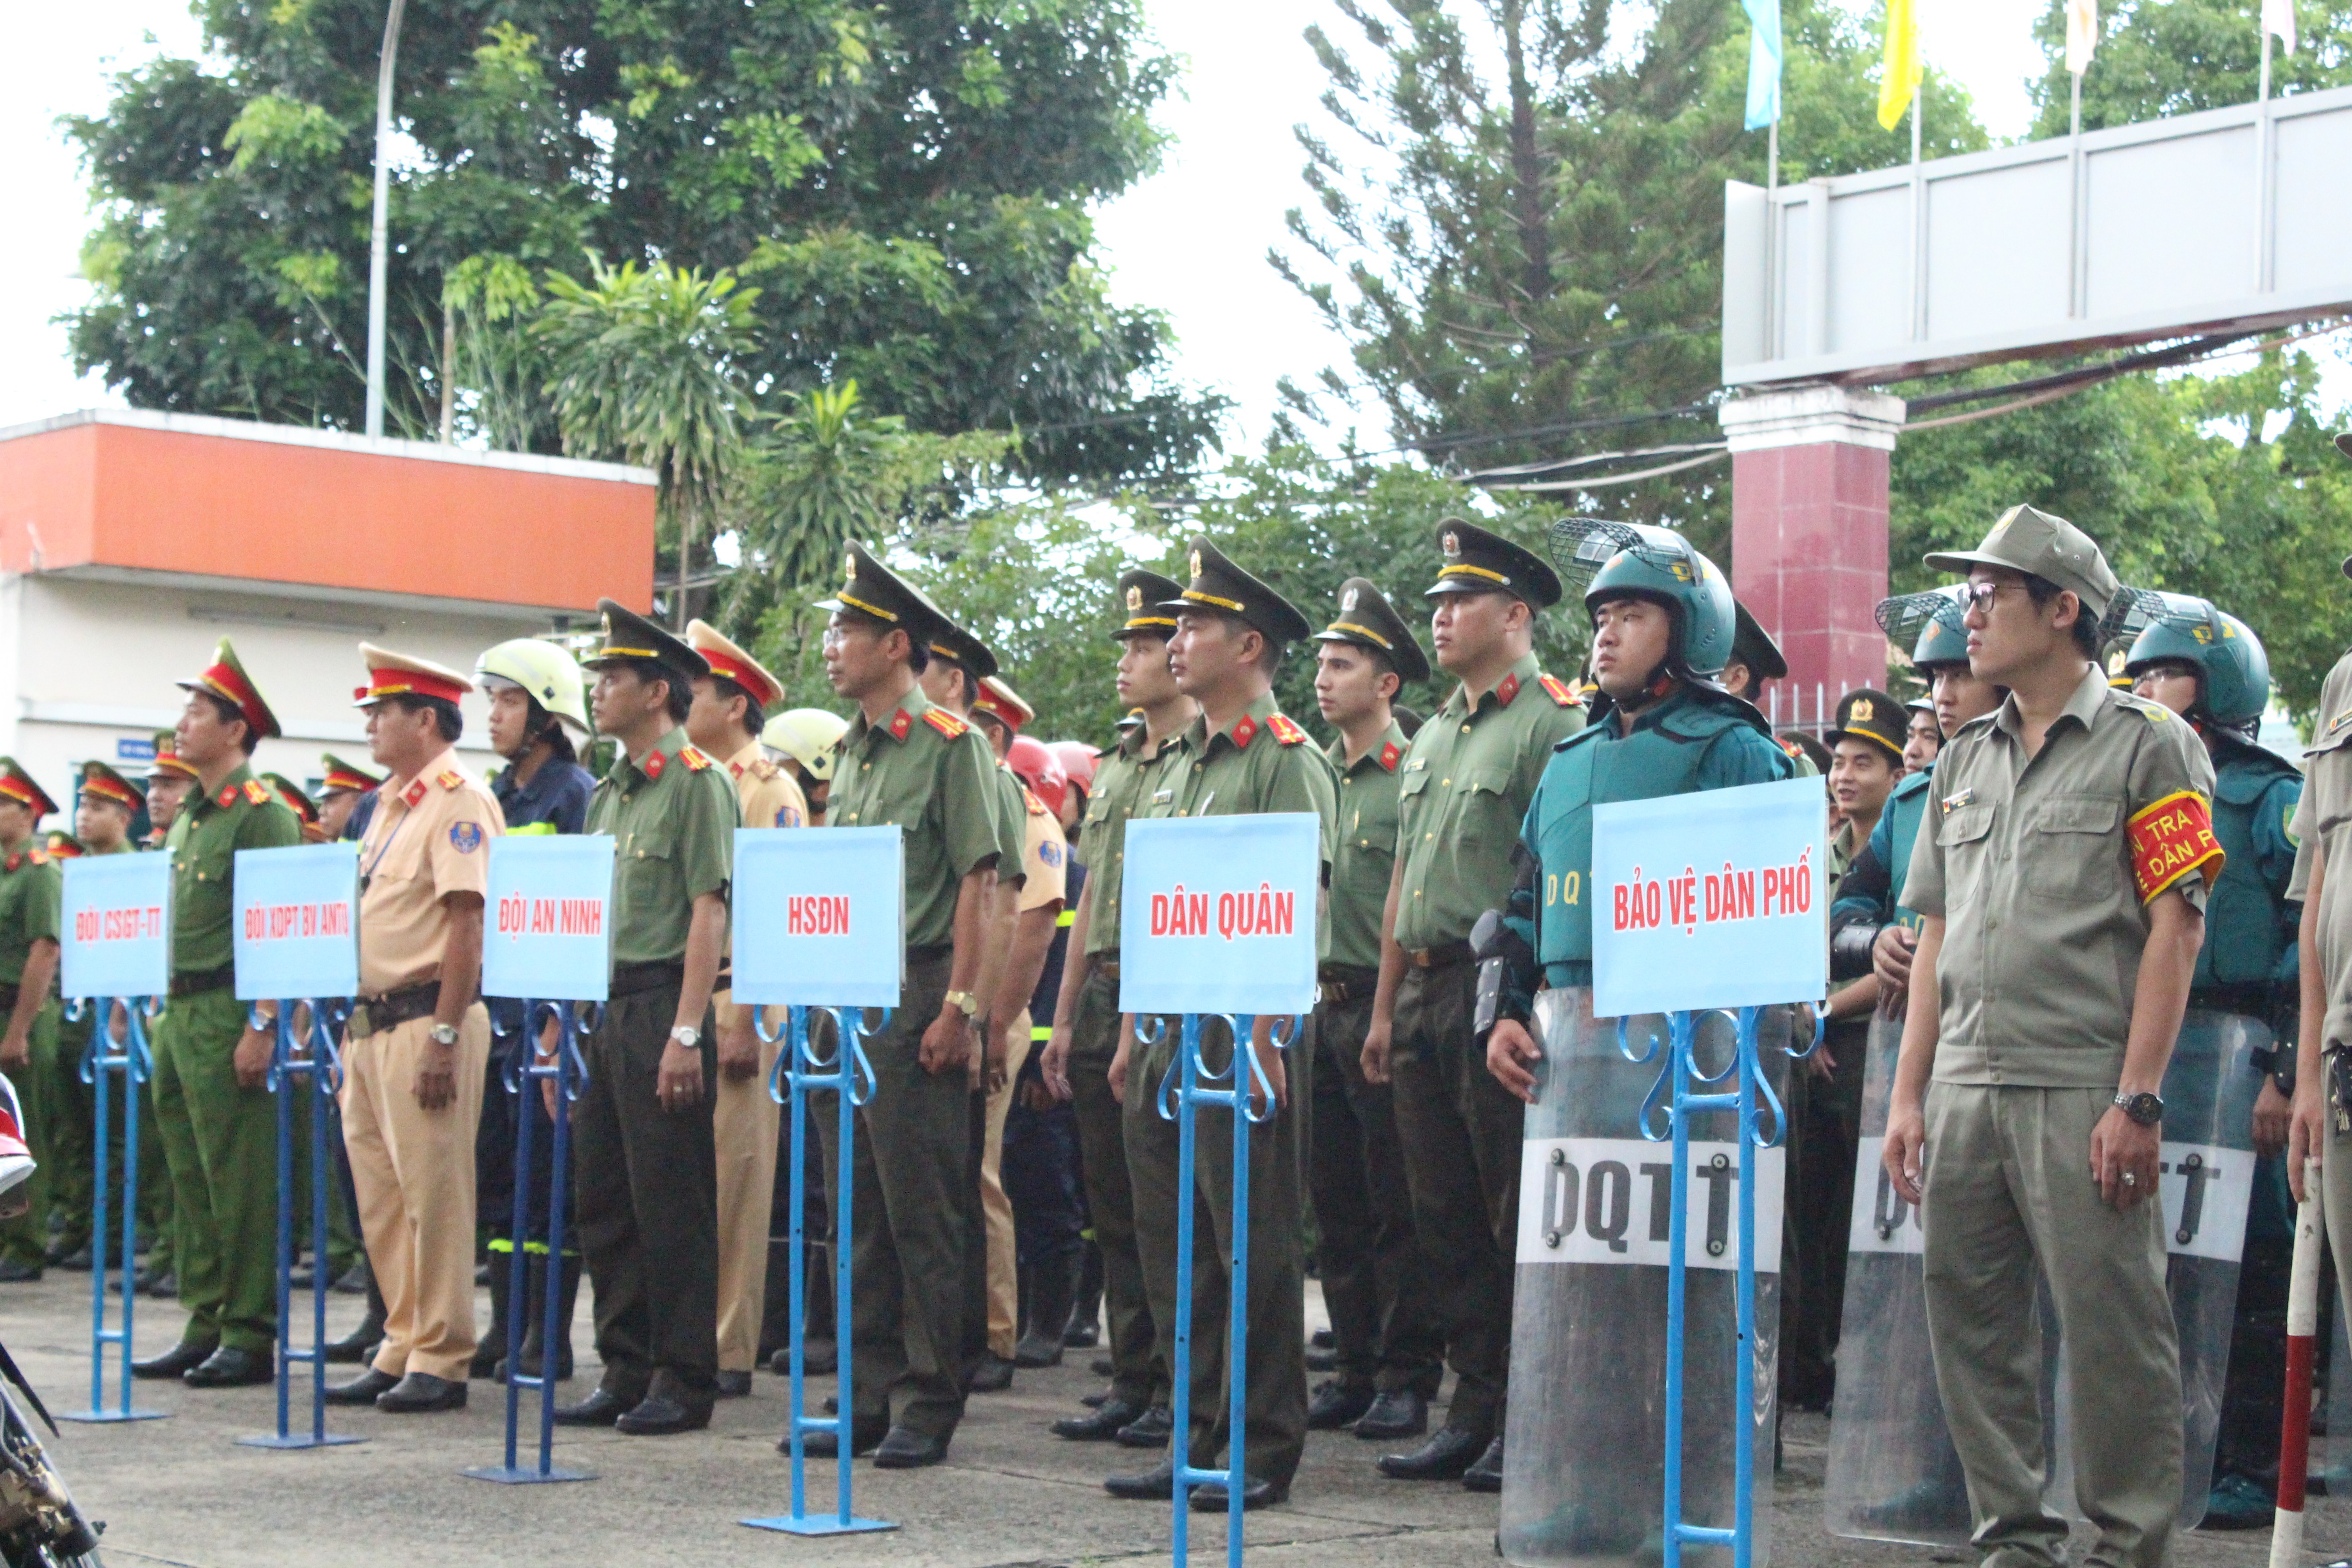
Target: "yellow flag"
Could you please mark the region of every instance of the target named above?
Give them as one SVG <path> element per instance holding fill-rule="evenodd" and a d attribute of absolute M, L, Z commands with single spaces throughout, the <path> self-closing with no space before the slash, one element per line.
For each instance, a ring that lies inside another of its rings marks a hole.
<path fill-rule="evenodd" d="M 1891 131 L 1900 122 L 1916 96 L 1922 72 L 1918 45 L 1916 0 L 1887 0 L 1884 65 L 1877 118 L 1883 128 Z"/>

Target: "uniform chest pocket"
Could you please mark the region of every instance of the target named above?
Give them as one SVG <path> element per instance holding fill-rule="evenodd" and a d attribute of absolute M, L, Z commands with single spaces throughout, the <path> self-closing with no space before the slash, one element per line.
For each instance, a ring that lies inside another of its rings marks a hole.
<path fill-rule="evenodd" d="M 1946 888 L 1945 900 L 1948 912 L 1956 912 L 1974 902 L 1982 883 L 1990 856 L 1990 834 L 1997 808 L 1994 803 L 1986 802 L 1959 806 L 1940 816 L 1935 823 L 1935 841 L 1942 853 Z"/>
<path fill-rule="evenodd" d="M 2110 797 L 2093 795 L 2054 795 L 2042 801 L 2031 820 L 2018 849 L 2024 862 L 2025 887 L 2035 893 L 2079 897 L 2095 896 L 2107 889 L 2123 871 L 2117 847 L 2120 803 Z"/>
<path fill-rule="evenodd" d="M 1429 804 L 1427 794 L 1433 782 L 1432 774 L 1426 767 L 1408 770 L 1399 781 L 1399 813 L 1402 821 Z"/>
<path fill-rule="evenodd" d="M 370 879 L 390 881 L 410 880 L 425 874 L 425 826 L 414 821 L 404 821 L 366 868 Z"/>
<path fill-rule="evenodd" d="M 676 875 L 677 839 L 666 826 L 635 830 L 623 837 L 615 850 L 620 885 L 642 896 L 665 891 Z"/>

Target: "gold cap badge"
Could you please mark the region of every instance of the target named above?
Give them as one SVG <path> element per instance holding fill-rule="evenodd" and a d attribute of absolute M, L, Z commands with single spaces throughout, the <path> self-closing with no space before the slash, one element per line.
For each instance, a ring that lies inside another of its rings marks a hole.
<path fill-rule="evenodd" d="M 854 583 L 856 576 L 856 559 L 854 552 L 845 552 L 844 560 L 845 563 L 845 584 Z"/>
<path fill-rule="evenodd" d="M 1131 585 L 1126 590 L 1126 605 L 1130 613 L 1139 611 L 1142 605 L 1142 595 L 1139 587 Z"/>
<path fill-rule="evenodd" d="M 1196 578 L 1202 574 L 1202 553 L 1197 548 L 1190 552 L 1189 564 L 1190 574 Z"/>
<path fill-rule="evenodd" d="M 1874 703 L 1868 699 L 1858 699 L 1852 706 L 1849 714 L 1849 722 L 1864 723 L 1873 721 L 1874 718 Z"/>
<path fill-rule="evenodd" d="M 1344 592 L 1341 606 L 1343 612 L 1351 612 L 1355 610 L 1359 602 L 1360 591 L 1352 585 Z"/>
<path fill-rule="evenodd" d="M 1442 550 L 1447 557 L 1456 557 L 1461 553 L 1458 534 L 1449 530 L 1442 537 Z"/>

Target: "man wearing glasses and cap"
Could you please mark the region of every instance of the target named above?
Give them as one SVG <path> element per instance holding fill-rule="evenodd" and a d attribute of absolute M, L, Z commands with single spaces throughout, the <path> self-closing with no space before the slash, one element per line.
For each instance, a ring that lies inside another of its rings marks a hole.
<path fill-rule="evenodd" d="M 2046 1280 L 2068 1355 L 2076 1496 L 2101 1534 L 2089 1560 L 2151 1568 L 2164 1561 L 2181 1497 L 2183 1430 L 2178 1343 L 2167 1284 L 2166 1229 L 2158 1187 L 2165 1078 L 2202 937 L 2206 892 L 2223 858 L 2210 821 L 2213 768 L 2190 728 L 2163 706 L 2110 688 L 2096 660 L 2123 590 L 2095 542 L 2065 521 L 2021 505 L 2001 517 L 1977 551 L 1930 554 L 1929 566 L 1968 574 L 1967 646 L 1973 673 L 2011 689 L 1992 716 L 1965 726 L 1942 752 L 1903 897 L 1923 918 L 1883 1158 L 1898 1196 L 1922 1209 L 1927 1314 L 1939 1390 L 1968 1486 L 1979 1551 L 2021 1563 L 2063 1562 L 2068 1526 L 2043 1503 L 2047 1443 L 2037 1396 L 2042 1365 L 2036 1281 Z"/>
<path fill-rule="evenodd" d="M 596 1346 L 604 1369 L 599 1386 L 586 1400 L 555 1413 L 565 1425 L 609 1425 L 628 1435 L 659 1436 L 707 1427 L 717 1394 L 718 1233 L 712 1085 L 717 1065 L 710 999 L 725 949 L 737 803 L 730 776 L 687 737 L 694 682 L 710 670 L 705 658 L 651 621 L 604 599 L 604 644 L 583 663 L 597 674 L 593 700 L 598 729 L 622 749 L 591 802 L 587 830 L 615 838 L 612 988 L 600 1026 L 583 1043 L 589 1079 L 572 1112 L 581 1251 L 594 1289 Z M 538 1042 L 544 1061 L 551 1052 L 551 1032 Z"/>
<path fill-rule="evenodd" d="M 179 685 L 189 693 L 176 732 L 176 755 L 197 774 L 196 787 L 173 823 L 164 850 L 173 859 L 173 970 L 168 1007 L 153 1036 L 152 1090 L 156 1121 L 171 1175 L 176 1211 L 177 1270 L 188 1319 L 177 1347 L 133 1366 L 134 1376 L 181 1378 L 193 1387 L 216 1387 L 272 1382 L 276 1328 L 276 1103 L 265 1082 L 273 1049 L 273 1018 L 254 1028 L 234 986 L 235 858 L 238 850 L 292 847 L 301 841 L 299 818 L 251 772 L 249 758 L 261 741 L 282 733 L 278 721 L 225 638 L 211 667 Z"/>

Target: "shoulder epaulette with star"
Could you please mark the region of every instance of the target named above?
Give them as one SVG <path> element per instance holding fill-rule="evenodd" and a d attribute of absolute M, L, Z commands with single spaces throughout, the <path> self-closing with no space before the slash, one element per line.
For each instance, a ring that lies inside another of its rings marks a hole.
<path fill-rule="evenodd" d="M 1044 816 L 1047 814 L 1047 808 L 1045 804 L 1034 793 L 1024 786 L 1023 792 L 1029 816 Z"/>
<path fill-rule="evenodd" d="M 951 740 L 961 738 L 970 729 L 967 723 L 941 707 L 934 706 L 926 710 L 923 719 L 944 736 Z"/>
<path fill-rule="evenodd" d="M 1267 719 L 1266 725 L 1280 744 L 1286 747 L 1300 744 L 1308 739 L 1307 731 L 1286 715 L 1276 713 Z"/>
<path fill-rule="evenodd" d="M 1538 676 L 1538 682 L 1549 696 L 1561 708 L 1571 708 L 1580 706 L 1580 702 L 1574 690 L 1557 678 L 1548 674 Z"/>
<path fill-rule="evenodd" d="M 454 768 L 445 770 L 436 776 L 436 783 L 446 791 L 455 791 L 464 783 L 464 775 Z"/>
<path fill-rule="evenodd" d="M 251 803 L 257 805 L 267 804 L 272 797 L 268 788 L 257 780 L 248 780 L 242 787 L 247 799 Z"/>
<path fill-rule="evenodd" d="M 678 760 L 691 771 L 698 773 L 708 769 L 713 765 L 711 760 L 693 745 L 689 744 L 681 748 L 678 753 Z"/>

